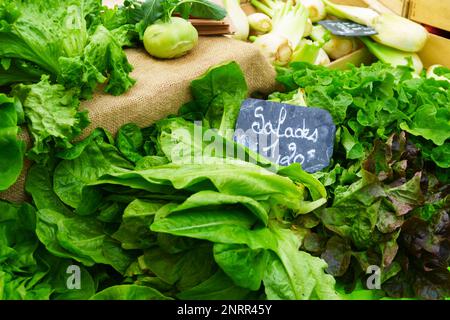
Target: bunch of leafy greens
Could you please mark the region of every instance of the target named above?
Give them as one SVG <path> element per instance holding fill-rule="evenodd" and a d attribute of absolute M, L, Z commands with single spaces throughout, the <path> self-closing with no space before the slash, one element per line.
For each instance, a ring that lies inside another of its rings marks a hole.
<path fill-rule="evenodd" d="M 71 146 L 71 141 L 90 123 L 86 111 L 78 111 L 80 103 L 75 89 L 68 90 L 63 86 L 59 84 L 50 84 L 47 76 L 43 76 L 42 80 L 38 83 L 29 85 L 21 84 L 14 87 L 12 95 L 17 97 L 22 101 L 23 109 L 29 131 L 33 139 L 34 145 L 28 152 L 28 157 L 38 162 L 43 162 L 48 161 L 50 153 L 53 147 L 62 148 L 67 148 Z"/>
<path fill-rule="evenodd" d="M 403 67 L 394 68 L 389 65 L 378 62 L 370 66 L 352 67 L 348 70 L 336 70 L 304 63 L 294 63 L 288 68 L 279 68 L 278 81 L 286 87 L 287 91 L 294 90 L 290 93 L 274 96 L 284 101 L 290 100 L 298 88 L 303 88 L 308 106 L 324 108 L 330 112 L 335 122 L 340 128 L 337 135 L 338 140 L 345 150 L 345 160 L 351 160 L 364 159 L 372 147 L 373 141 L 378 138 L 385 141 L 393 133 L 397 133 L 403 130 L 409 133 L 412 141 L 419 145 L 424 157 L 433 161 L 438 167 L 446 169 L 450 167 L 449 157 L 450 147 L 450 81 L 427 78 L 424 73 L 421 77 L 416 76 L 411 68 Z"/>
<path fill-rule="evenodd" d="M 85 140 L 73 145 L 63 138 L 77 133 L 72 125 L 48 125 L 36 112 L 31 123 L 44 136 L 51 137 L 59 147 L 48 152 L 49 161 L 36 164 L 30 170 L 26 186 L 34 203 L 18 205 L 0 201 L 0 299 L 387 299 L 396 298 L 441 299 L 450 297 L 450 204 L 446 149 L 448 145 L 445 126 L 448 121 L 448 82 L 436 79 L 416 78 L 408 68 L 394 68 L 380 63 L 340 72 L 296 62 L 290 69 L 280 69 L 280 81 L 293 92 L 272 94 L 271 99 L 292 104 L 304 104 L 329 110 L 339 127 L 333 161 L 328 169 L 310 176 L 297 164 L 279 167 L 230 139 L 242 101 L 249 95 L 245 79 L 238 65 L 231 62 L 213 68 L 191 84 L 193 100 L 182 107 L 178 116 L 170 116 L 143 130 L 132 123 L 122 126 L 115 139 L 105 130 L 98 128 Z M 39 85 L 15 87 L 19 100 L 0 96 L 0 113 L 10 120 L 0 128 L 0 143 L 19 150 L 22 146 L 17 140 L 17 126 L 30 104 L 37 104 L 39 91 L 51 93 L 46 98 L 54 113 L 62 113 L 79 127 L 85 123 L 84 114 L 63 109 L 77 96 L 44 80 Z M 81 290 L 67 289 L 67 271 L 74 266 L 81 268 Z M 378 267 L 380 278 L 374 283 L 368 282 L 366 271 Z M 114 10 L 106 21 L 114 26 L 114 16 L 124 17 L 119 10 Z M 4 175 L 7 182 L 21 169 L 13 167 Z M 125 43 L 129 29 L 123 28 L 119 34 Z M 436 108 L 436 113 L 423 112 L 422 108 Z M 426 127 L 431 123 L 440 135 Z M 45 150 L 45 142 L 35 146 Z"/>
<path fill-rule="evenodd" d="M 2 45 L 0 49 L 0 59 L 2 67 L 0 71 L 0 83 L 4 85 L 19 82 L 34 82 L 39 79 L 39 74 L 46 74 L 50 76 L 52 81 L 56 81 L 68 88 L 79 88 L 83 97 L 90 97 L 97 84 L 106 82 L 105 91 L 114 95 L 118 95 L 126 91 L 134 82 L 128 75 L 131 68 L 121 47 L 121 43 L 114 35 L 119 32 L 113 30 L 109 30 L 102 23 L 102 8 L 100 0 L 80 0 L 20 1 L 4 0 L 0 5 L 0 41 Z M 16 70 L 21 70 L 16 75 Z"/>
<path fill-rule="evenodd" d="M 90 98 L 98 84 L 105 83 L 104 90 L 113 95 L 122 94 L 136 82 L 128 76 L 132 69 L 121 46 L 131 45 L 132 31 L 123 14 L 117 9 L 102 8 L 100 0 L 81 0 L 19 1 L 5 0 L 0 3 L 0 86 L 4 86 L 6 92 L 12 87 L 11 94 L 15 99 L 17 116 L 13 115 L 14 107 L 2 107 L 2 122 L 5 114 L 11 121 L 5 122 L 3 130 L 5 156 L 0 158 L 0 166 L 5 177 L 2 181 L 1 190 L 6 189 L 14 183 L 22 166 L 24 150 L 21 142 L 13 142 L 17 133 L 15 117 L 28 126 L 29 132 L 35 142 L 28 154 L 29 158 L 40 163 L 48 162 L 54 149 L 62 149 L 71 147 L 71 142 L 89 123 L 87 112 L 79 112 L 80 99 Z M 2 105 L 6 103 L 2 97 Z"/>
<path fill-rule="evenodd" d="M 19 132 L 18 122 L 20 114 L 23 118 L 23 113 L 20 109 L 20 104 L 17 100 L 10 98 L 3 94 L 0 94 L 0 157 L 3 159 L 0 162 L 0 190 L 6 190 L 10 185 L 14 183 L 20 174 L 23 164 L 23 160 L 25 149 L 25 145 L 23 141 L 19 140 L 17 136 Z"/>
<path fill-rule="evenodd" d="M 123 126 L 114 140 L 106 130 L 97 129 L 86 139 L 57 153 L 54 159 L 45 166 L 37 164 L 30 169 L 26 187 L 33 199 L 33 204 L 14 205 L 1 201 L 0 220 L 1 237 L 0 266 L 0 291 L 4 299 L 224 299 L 337 299 L 333 277 L 325 272 L 327 265 L 322 259 L 300 250 L 307 230 L 293 224 L 296 217 L 312 212 L 326 202 L 325 188 L 319 181 L 296 165 L 284 168 L 270 167 L 268 162 L 246 149 L 210 130 L 211 141 L 195 138 L 197 133 L 206 134 L 209 130 L 180 117 L 170 117 L 142 130 L 133 124 Z M 209 124 L 229 123 L 221 128 L 230 130 L 234 125 L 229 116 L 228 101 L 242 98 L 246 89 L 245 82 L 238 81 L 224 89 L 223 98 L 210 103 L 210 95 L 223 79 L 211 75 L 222 74 L 231 79 L 243 79 L 242 71 L 234 62 L 211 69 L 207 75 L 193 82 L 192 89 L 196 94 L 194 104 L 204 106 Z M 71 264 L 81 268 L 81 290 L 67 290 L 65 272 Z M 203 98 L 198 88 L 203 88 L 205 93 Z"/>
<path fill-rule="evenodd" d="M 128 23 L 135 25 L 135 30 L 138 34 L 141 41 L 147 27 L 160 19 L 166 20 L 174 14 L 174 13 L 179 14 L 186 19 L 190 16 L 206 19 L 221 20 L 226 17 L 227 14 L 225 9 L 211 1 L 207 0 L 147 0 L 145 1 L 129 0 L 124 1 L 124 7 L 121 9 L 126 17 Z"/>
<path fill-rule="evenodd" d="M 246 81 L 237 64 L 230 64 L 225 68 L 215 68 L 201 78 L 193 81 L 191 88 L 191 93 L 194 98 L 194 100 L 182 106 L 179 113 L 183 118 L 193 121 L 201 121 L 204 128 L 217 128 L 219 134 L 228 139 L 232 139 L 235 126 L 239 113 L 242 101 L 248 96 L 248 90 Z M 211 83 L 216 83 L 221 85 L 212 86 Z"/>
<path fill-rule="evenodd" d="M 345 70 L 333 70 L 295 62 L 290 68 L 279 69 L 279 80 L 292 92 L 272 94 L 271 99 L 288 103 L 328 109 L 338 126 L 335 150 L 332 163 L 328 169 L 314 174 L 326 187 L 330 198 L 328 206 L 317 209 L 314 213 L 299 217 L 294 224 L 309 228 L 302 249 L 324 259 L 328 265 L 327 272 L 335 276 L 341 296 L 346 299 L 412 298 L 427 299 L 442 299 L 450 296 L 450 220 L 449 215 L 450 205 L 447 150 L 449 146 L 450 94 L 448 81 L 414 76 L 408 68 L 393 68 L 382 63 Z M 379 290 L 368 290 L 366 271 L 376 265 L 380 273 Z"/>
<path fill-rule="evenodd" d="M 326 260 L 329 266 L 328 272 L 344 283 L 347 290 L 351 290 L 359 280 L 365 279 L 366 270 L 371 266 L 379 266 L 381 273 L 380 283 L 384 294 L 393 297 L 408 297 L 424 299 L 441 299 L 450 295 L 450 273 L 447 269 L 450 261 L 450 219 L 449 215 L 450 205 L 449 185 L 440 183 L 430 167 L 425 164 L 418 149 L 412 143 L 407 141 L 405 133 L 393 135 L 385 142 L 377 140 L 371 153 L 361 164 L 348 169 L 336 168 L 331 173 L 320 173 L 321 179 L 334 194 L 332 204 L 328 207 L 317 210 L 314 216 L 320 220 L 320 226 L 312 232 L 308 241 L 311 250 Z"/>

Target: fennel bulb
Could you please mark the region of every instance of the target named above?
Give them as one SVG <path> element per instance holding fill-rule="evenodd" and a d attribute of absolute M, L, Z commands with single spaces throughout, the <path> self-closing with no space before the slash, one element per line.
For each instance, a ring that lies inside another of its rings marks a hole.
<path fill-rule="evenodd" d="M 323 45 L 323 48 L 329 57 L 334 60 L 338 59 L 351 53 L 357 50 L 358 46 L 355 38 L 351 37 L 346 37 L 331 35 L 331 39 Z"/>
<path fill-rule="evenodd" d="M 423 69 L 423 64 L 420 58 L 416 53 L 406 52 L 401 51 L 381 44 L 373 41 L 366 37 L 360 38 L 372 54 L 376 56 L 379 60 L 385 63 L 388 63 L 395 67 L 398 66 L 409 66 L 413 68 L 417 74 L 421 73 Z"/>
<path fill-rule="evenodd" d="M 375 11 L 371 9 L 351 6 L 337 5 L 328 0 L 323 0 L 326 6 L 327 12 L 339 18 L 348 19 L 361 24 L 371 27 L 377 31 L 377 35 L 371 37 L 379 43 L 405 52 L 418 52 L 424 47 L 428 37 L 428 33 L 426 29 L 419 24 L 405 18 L 389 13 L 383 13 L 379 14 Z"/>
<path fill-rule="evenodd" d="M 248 20 L 249 24 L 251 30 L 257 33 L 262 33 L 262 34 L 270 32 L 272 29 L 272 21 L 270 17 L 263 13 L 255 13 L 248 16 Z"/>
<path fill-rule="evenodd" d="M 331 32 L 320 25 L 315 25 L 317 26 L 313 26 L 312 31 L 310 35 L 310 38 L 319 43 L 323 45 L 324 44 L 330 40 L 331 40 Z"/>
<path fill-rule="evenodd" d="M 247 16 L 243 10 L 240 5 L 240 0 L 222 0 L 223 5 L 227 12 L 233 28 L 234 33 L 232 37 L 238 40 L 246 41 L 249 36 L 250 30 L 249 22 Z"/>
<path fill-rule="evenodd" d="M 290 44 L 288 39 L 280 35 L 273 33 L 269 33 L 256 38 L 254 44 L 258 46 L 261 51 L 273 64 L 282 66 L 288 64 L 291 60 L 293 52 L 292 46 Z"/>
<path fill-rule="evenodd" d="M 311 20 L 308 18 L 307 22 L 305 26 L 305 29 L 303 37 L 309 37 L 311 34 L 313 29 L 313 25 Z"/>
<path fill-rule="evenodd" d="M 294 52 L 291 59 L 291 62 L 307 62 L 313 64 L 314 64 L 319 54 L 320 49 L 321 47 L 319 44 L 312 41 L 311 40 L 303 39 L 300 43 L 298 47 Z"/>
<path fill-rule="evenodd" d="M 254 44 L 258 46 L 263 53 L 276 65 L 286 65 L 290 61 L 294 50 L 296 49 L 304 35 L 308 17 L 308 11 L 299 1 L 294 5 L 292 0 L 284 1 L 279 1 L 263 0 L 267 5 L 262 4 L 260 1 L 254 0 L 253 4 L 257 3 L 269 9 L 265 13 L 272 16 L 272 31 L 259 37 L 255 40 Z"/>
<path fill-rule="evenodd" d="M 364 8 L 360 7 L 343 5 L 339 5 L 335 4 L 328 0 L 322 0 L 326 7 L 326 11 L 330 14 L 343 19 L 347 19 L 366 26 L 372 26 L 379 15 L 377 12 L 369 8 Z"/>
<path fill-rule="evenodd" d="M 402 51 L 411 52 L 418 52 L 424 47 L 428 38 L 428 33 L 426 29 L 419 24 L 405 18 L 389 13 L 382 13 L 375 21 L 373 27 L 378 33 L 377 35 L 373 35 L 371 39 L 388 46 Z"/>
<path fill-rule="evenodd" d="M 308 10 L 309 14 L 309 18 L 310 18 L 312 22 L 317 22 L 321 20 L 325 19 L 326 15 L 327 15 L 325 6 L 322 0 L 296 0 L 301 2 Z"/>

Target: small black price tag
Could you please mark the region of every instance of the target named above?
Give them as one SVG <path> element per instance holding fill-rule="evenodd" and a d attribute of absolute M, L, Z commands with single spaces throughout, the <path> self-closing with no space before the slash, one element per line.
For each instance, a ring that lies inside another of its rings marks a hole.
<path fill-rule="evenodd" d="M 316 172 L 328 166 L 333 153 L 336 128 L 328 111 L 319 108 L 303 107 L 268 101 L 253 99 L 246 99 L 242 105 L 236 126 L 236 131 L 234 137 L 235 141 L 264 156 L 273 162 L 282 166 L 287 166 L 293 163 L 300 163 L 305 171 Z"/>
<path fill-rule="evenodd" d="M 351 21 L 341 20 L 325 20 L 317 22 L 321 25 L 327 29 L 333 34 L 339 36 L 355 37 L 376 35 L 377 31 L 373 28 L 356 23 Z"/>

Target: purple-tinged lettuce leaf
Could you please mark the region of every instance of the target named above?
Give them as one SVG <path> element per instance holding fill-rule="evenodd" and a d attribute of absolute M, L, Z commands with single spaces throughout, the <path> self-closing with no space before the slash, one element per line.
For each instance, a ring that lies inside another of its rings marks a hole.
<path fill-rule="evenodd" d="M 342 276 L 347 270 L 350 264 L 352 256 L 351 247 L 347 241 L 337 236 L 333 236 L 328 242 L 326 246 L 326 250 L 322 253 L 321 258 L 326 261 L 328 265 L 327 272 L 334 276 Z"/>

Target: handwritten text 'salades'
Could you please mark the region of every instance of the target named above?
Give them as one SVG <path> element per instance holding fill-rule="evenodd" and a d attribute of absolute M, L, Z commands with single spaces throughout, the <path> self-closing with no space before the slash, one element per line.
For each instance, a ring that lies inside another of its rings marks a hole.
<path fill-rule="evenodd" d="M 295 163 L 304 164 L 306 157 L 310 159 L 315 157 L 316 151 L 314 148 L 307 150 L 305 154 L 301 153 L 295 141 L 288 144 L 288 148 L 290 154 L 283 156 L 279 153 L 279 144 L 281 138 L 288 138 L 305 139 L 314 143 L 318 142 L 319 134 L 318 129 L 311 130 L 306 127 L 306 119 L 303 119 L 301 127 L 292 128 L 294 127 L 284 125 L 287 117 L 287 111 L 285 107 L 280 108 L 277 124 L 276 126 L 273 125 L 271 119 L 265 119 L 263 112 L 264 108 L 260 106 L 255 108 L 254 115 L 257 120 L 252 123 L 251 127 L 254 133 L 260 135 L 271 135 L 273 141 L 271 144 L 262 148 L 263 153 L 269 158 L 275 160 L 275 163 L 286 166 Z"/>
<path fill-rule="evenodd" d="M 253 99 L 247 99 L 242 105 L 236 127 L 235 140 L 269 159 L 278 165 L 287 166 L 293 163 L 300 163 L 306 171 L 313 172 L 320 170 L 328 166 L 333 150 L 335 127 L 330 114 L 325 110 L 317 108 L 302 107 L 268 101 Z"/>

